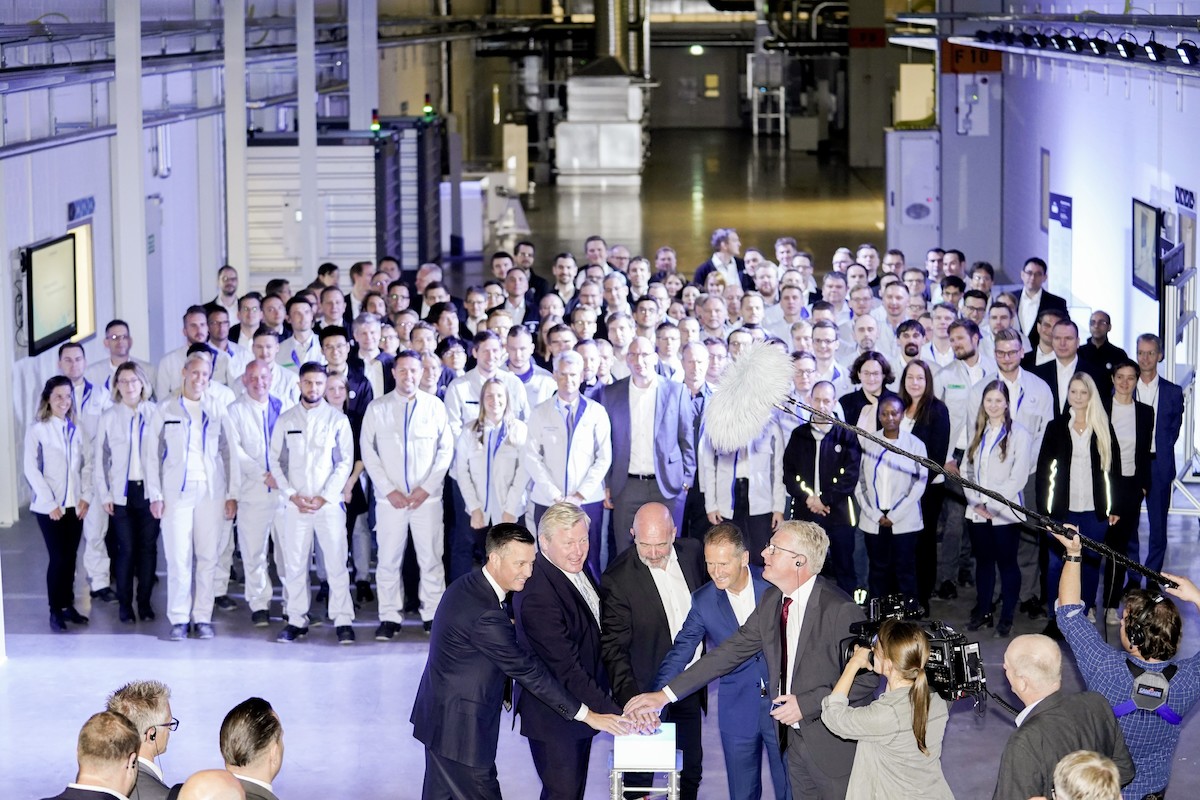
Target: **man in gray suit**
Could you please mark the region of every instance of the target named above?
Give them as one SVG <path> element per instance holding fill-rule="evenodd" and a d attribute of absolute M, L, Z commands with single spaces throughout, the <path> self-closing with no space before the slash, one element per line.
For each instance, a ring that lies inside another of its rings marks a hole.
<path fill-rule="evenodd" d="M 283 757 L 283 731 L 279 717 L 267 701 L 257 697 L 251 697 L 234 707 L 226 716 L 221 726 L 219 735 L 220 749 L 227 770 L 235 776 L 245 792 L 247 800 L 279 800 L 272 790 L 272 783 L 280 771 Z"/>
<path fill-rule="evenodd" d="M 821 703 L 841 675 L 840 642 L 849 635 L 850 624 L 863 618 L 862 610 L 834 585 L 819 577 L 828 549 L 828 537 L 817 523 L 788 521 L 779 525 L 763 553 L 765 564 L 762 576 L 774 586 L 766 590 L 753 613 L 739 630 L 658 691 L 637 696 L 625 706 L 626 713 L 654 710 L 688 695 L 729 672 L 762 650 L 775 688 L 782 687 L 773 701 L 772 717 L 779 723 L 780 743 L 786 748 L 787 765 L 793 796 L 823 800 L 844 800 L 857 743 L 835 737 L 820 721 Z M 850 696 L 852 706 L 868 702 L 879 680 L 867 672 L 856 680 Z"/>
<path fill-rule="evenodd" d="M 139 735 L 136 790 L 139 800 L 166 800 L 170 789 L 164 781 L 163 774 L 155 760 L 167 751 L 171 734 L 179 724 L 172 718 L 169 687 L 159 681 L 134 681 L 113 692 L 108 699 L 106 706 L 108 711 L 121 714 L 132 722 Z"/>
<path fill-rule="evenodd" d="M 654 345 L 648 338 L 638 336 L 632 340 L 626 355 L 630 376 L 599 389 L 595 396 L 608 413 L 611 424 L 612 460 L 607 479 L 605 506 L 612 509 L 613 528 L 618 554 L 629 548 L 634 515 L 644 504 L 657 502 L 671 509 L 676 528 L 681 530 L 684 501 L 696 471 L 696 458 L 693 443 L 692 405 L 683 384 L 663 378 L 656 371 L 658 359 Z"/>

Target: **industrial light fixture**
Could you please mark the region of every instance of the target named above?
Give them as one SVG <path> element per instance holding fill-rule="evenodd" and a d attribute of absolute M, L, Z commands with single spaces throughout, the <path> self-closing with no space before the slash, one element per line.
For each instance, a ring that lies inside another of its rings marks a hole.
<path fill-rule="evenodd" d="M 1074 35 L 1068 38 L 1068 46 L 1070 51 L 1077 54 L 1088 52 L 1088 37 L 1079 35 Z"/>
<path fill-rule="evenodd" d="M 1148 58 L 1152 62 L 1162 62 L 1166 56 L 1167 50 L 1165 46 L 1151 38 L 1144 45 L 1144 50 Z"/>
<path fill-rule="evenodd" d="M 1035 44 L 1035 39 L 1034 34 L 1027 31 L 1022 31 L 1017 37 L 1021 45 L 1026 48 L 1032 48 Z"/>
<path fill-rule="evenodd" d="M 1086 42 L 1092 54 L 1099 57 L 1105 56 L 1109 47 L 1113 42 L 1111 35 L 1104 30 L 1100 30 Z M 1099 37 L 1107 37 L 1107 41 Z"/>
<path fill-rule="evenodd" d="M 1176 46 L 1176 51 L 1181 62 L 1187 65 L 1196 65 L 1200 60 L 1200 49 L 1195 42 L 1188 40 L 1183 40 Z"/>
<path fill-rule="evenodd" d="M 1070 47 L 1070 38 L 1075 38 L 1075 34 L 1073 30 L 1069 29 L 1052 34 L 1051 38 L 1051 42 L 1054 49 L 1058 51 L 1067 51 Z M 1071 35 L 1069 38 L 1066 34 L 1066 31 L 1070 31 Z"/>
<path fill-rule="evenodd" d="M 1035 45 L 1040 49 L 1046 49 L 1052 46 L 1051 37 L 1040 31 L 1037 31 L 1033 37 Z"/>
<path fill-rule="evenodd" d="M 1130 33 L 1124 33 L 1115 41 L 1115 48 L 1117 52 L 1122 59 L 1132 60 L 1136 59 L 1140 46 L 1136 39 Z"/>

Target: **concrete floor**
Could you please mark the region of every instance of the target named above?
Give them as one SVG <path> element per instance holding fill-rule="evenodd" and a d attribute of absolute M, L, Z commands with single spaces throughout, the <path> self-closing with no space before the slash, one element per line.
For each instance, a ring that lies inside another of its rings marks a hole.
<path fill-rule="evenodd" d="M 266 631 L 251 627 L 247 610 L 218 615 L 216 640 L 168 642 L 163 583 L 156 590 L 157 623 L 120 626 L 114 605 L 82 610 L 93 618 L 88 628 L 54 636 L 47 627 L 44 587 L 45 552 L 34 521 L 25 515 L 13 529 L 0 531 L 0 563 L 9 661 L 0 664 L 0 784 L 5 798 L 53 796 L 74 776 L 74 745 L 79 726 L 118 685 L 135 678 L 159 678 L 173 687 L 172 711 L 182 723 L 161 763 L 169 782 L 181 781 L 196 770 L 219 765 L 217 730 L 226 710 L 250 695 L 264 696 L 278 709 L 286 731 L 285 765 L 275 787 L 281 798 L 356 797 L 418 798 L 423 770 L 423 750 L 412 738 L 408 721 L 416 685 L 425 662 L 427 641 L 414 619 L 395 643 L 380 644 L 370 637 L 377 622 L 374 603 L 360 611 L 356 628 L 360 641 L 354 648 L 337 647 L 331 628 L 316 629 L 306 642 L 286 647 L 272 642 L 281 622 Z M 681 268 L 688 270 L 708 257 L 708 234 L 717 226 L 738 227 L 744 245 L 770 250 L 776 237 L 790 234 L 815 251 L 821 268 L 837 246 L 882 239 L 881 173 L 853 171 L 800 154 L 778 154 L 778 143 L 720 132 L 657 132 L 642 192 L 555 191 L 540 187 L 528 215 L 543 259 L 563 248 L 581 252 L 583 239 L 596 231 L 641 253 L 671 242 L 679 251 Z M 1012 717 L 993 705 L 980 715 L 964 700 L 955 705 L 943 752 L 943 768 L 957 798 L 985 798 L 991 795 L 1001 750 L 1012 728 Z M 540 789 L 524 740 L 508 726 L 507 718 L 499 740 L 498 773 L 507 798 L 534 798 Z M 1193 517 L 1171 519 L 1168 569 L 1200 577 L 1200 551 Z M 1173 794 L 1200 783 L 1200 727 L 1187 725 L 1174 767 Z M 715 717 L 706 721 L 704 799 L 728 797 Z M 611 739 L 600 735 L 593 750 L 588 797 L 606 797 Z M 1001 668 L 1004 644 L 985 631 L 980 643 L 994 689 L 1008 694 Z M 958 600 L 934 605 L 934 616 L 962 627 L 974 602 L 974 590 L 964 589 Z M 1186 609 L 1184 654 L 1200 648 L 1200 617 Z M 478 262 L 455 270 L 454 280 L 472 280 L 480 274 Z M 1043 624 L 1021 617 L 1013 633 L 1039 632 Z M 1068 666 L 1067 686 L 1078 689 L 1078 675 Z"/>

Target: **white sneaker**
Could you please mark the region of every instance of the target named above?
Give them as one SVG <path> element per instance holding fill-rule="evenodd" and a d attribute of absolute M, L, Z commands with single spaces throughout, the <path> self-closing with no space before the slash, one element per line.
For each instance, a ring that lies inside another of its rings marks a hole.
<path fill-rule="evenodd" d="M 1118 626 L 1120 620 L 1116 609 L 1110 608 L 1106 610 L 1106 624 L 1110 626 Z"/>
<path fill-rule="evenodd" d="M 1095 611 L 1096 610 L 1092 609 L 1087 612 L 1087 617 L 1088 621 L 1094 624 L 1096 620 Z"/>

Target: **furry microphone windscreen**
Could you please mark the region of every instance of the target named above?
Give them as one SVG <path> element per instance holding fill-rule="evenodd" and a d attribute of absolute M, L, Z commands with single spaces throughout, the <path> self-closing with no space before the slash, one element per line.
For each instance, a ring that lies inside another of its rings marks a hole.
<path fill-rule="evenodd" d="M 776 346 L 757 343 L 744 351 L 727 366 L 707 406 L 705 414 L 705 429 L 712 445 L 717 452 L 731 452 L 745 446 L 758 438 L 771 420 L 776 406 L 784 400 L 793 386 L 794 367 L 790 355 Z"/>

